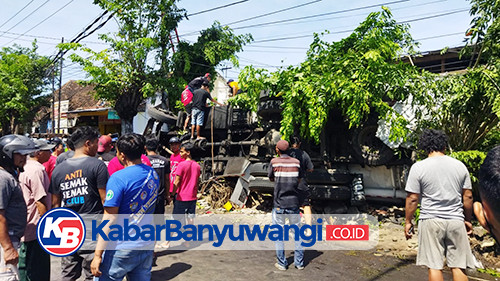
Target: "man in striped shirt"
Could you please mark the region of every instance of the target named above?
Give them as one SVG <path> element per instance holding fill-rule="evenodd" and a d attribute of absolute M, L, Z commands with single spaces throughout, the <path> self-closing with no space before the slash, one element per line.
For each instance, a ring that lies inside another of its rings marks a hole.
<path fill-rule="evenodd" d="M 285 218 L 288 218 L 290 225 L 294 224 L 298 226 L 300 222 L 299 199 L 299 194 L 298 185 L 301 177 L 300 162 L 296 159 L 287 155 L 286 152 L 289 147 L 289 143 L 284 140 L 279 140 L 276 146 L 276 151 L 279 157 L 273 158 L 270 163 L 268 176 L 270 180 L 275 182 L 274 193 L 273 224 L 278 224 L 282 226 L 285 224 Z M 276 241 L 277 262 L 274 266 L 280 270 L 286 270 L 288 266 L 284 251 L 284 245 L 283 241 Z M 300 270 L 304 269 L 304 262 L 303 260 L 304 252 L 300 241 L 295 241 L 294 263 L 296 268 Z"/>

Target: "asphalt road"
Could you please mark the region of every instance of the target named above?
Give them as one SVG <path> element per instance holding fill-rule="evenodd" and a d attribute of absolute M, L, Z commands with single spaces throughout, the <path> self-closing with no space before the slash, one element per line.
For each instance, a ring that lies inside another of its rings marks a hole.
<path fill-rule="evenodd" d="M 231 280 L 271 280 L 275 281 L 284 280 L 378 280 L 394 281 L 401 280 L 409 281 L 418 280 L 427 280 L 427 269 L 415 265 L 413 261 L 401 260 L 397 258 L 388 256 L 377 256 L 375 251 L 305 251 L 305 270 L 298 270 L 293 267 L 293 251 L 287 251 L 288 260 L 291 265 L 287 271 L 279 271 L 273 266 L 276 260 L 274 251 L 202 251 L 198 250 L 178 251 L 170 249 L 158 252 L 157 266 L 152 269 L 152 281 L 169 280 L 194 280 L 198 281 Z M 52 280 L 60 280 L 59 258 L 52 258 Z M 475 272 L 468 272 L 472 280 L 495 280 L 492 276 Z M 450 272 L 445 270 L 444 280 L 452 280 Z"/>

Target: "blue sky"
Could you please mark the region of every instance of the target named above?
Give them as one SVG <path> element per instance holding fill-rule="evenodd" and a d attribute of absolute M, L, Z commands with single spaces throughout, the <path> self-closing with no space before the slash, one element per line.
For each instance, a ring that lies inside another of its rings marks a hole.
<path fill-rule="evenodd" d="M 421 43 L 420 52 L 438 50 L 447 47 L 461 46 L 471 18 L 468 12 L 470 2 L 463 0 L 380 0 L 375 1 L 359 0 L 221 0 L 183 0 L 178 2 L 178 6 L 186 9 L 188 14 L 194 14 L 180 23 L 178 29 L 181 40 L 196 41 L 197 31 L 209 27 L 216 19 L 223 25 L 244 19 L 241 23 L 230 24 L 237 34 L 251 33 L 255 42 L 245 47 L 243 52 L 238 55 L 240 59 L 240 68 L 249 65 L 275 70 L 280 66 L 296 65 L 303 61 L 313 33 L 328 30 L 333 33 L 322 38 L 327 41 L 337 41 L 347 36 L 370 12 L 379 11 L 381 5 L 389 6 L 397 22 L 409 21 L 412 36 Z M 34 38 L 38 38 L 39 52 L 44 55 L 53 55 L 56 51 L 55 46 L 63 37 L 67 40 L 71 40 L 103 12 L 89 0 L 13 0 L 4 2 L 0 11 L 0 46 L 5 47 L 15 43 L 27 47 Z M 97 50 L 107 47 L 99 42 L 96 34 L 114 32 L 117 26 L 115 20 L 110 20 L 101 30 L 83 40 L 88 46 Z M 74 79 L 83 79 L 85 76 L 78 66 L 66 59 L 63 74 L 63 81 Z M 227 78 L 237 78 L 239 69 L 227 63 L 222 63 L 220 68 L 227 66 L 232 68 L 221 73 Z M 299 5 L 303 6 L 267 16 L 262 15 Z M 211 11 L 206 10 L 232 4 L 237 4 Z M 279 38 L 292 38 L 283 41 Z"/>

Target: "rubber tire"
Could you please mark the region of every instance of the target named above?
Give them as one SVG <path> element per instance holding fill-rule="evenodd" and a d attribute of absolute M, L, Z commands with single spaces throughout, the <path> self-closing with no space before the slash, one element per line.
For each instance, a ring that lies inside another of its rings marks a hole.
<path fill-rule="evenodd" d="M 361 164 L 372 166 L 379 166 L 388 164 L 394 157 L 394 151 L 386 145 L 379 139 L 375 136 L 378 126 L 379 125 L 374 124 L 370 124 L 354 130 L 351 141 L 352 141 L 353 155 Z M 369 146 L 369 150 L 365 149 Z"/>
<path fill-rule="evenodd" d="M 249 171 L 250 175 L 256 177 L 267 177 L 268 175 L 268 171 L 269 163 L 255 163 L 250 165 Z"/>
<path fill-rule="evenodd" d="M 150 117 L 160 122 L 166 123 L 170 126 L 175 126 L 177 122 L 177 117 L 173 115 L 167 113 L 163 111 L 157 109 L 153 107 L 148 107 L 147 112 Z"/>

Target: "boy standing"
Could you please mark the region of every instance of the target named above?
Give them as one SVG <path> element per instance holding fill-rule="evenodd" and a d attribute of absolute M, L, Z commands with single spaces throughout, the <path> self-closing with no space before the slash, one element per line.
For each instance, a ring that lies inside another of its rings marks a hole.
<path fill-rule="evenodd" d="M 175 177 L 173 193 L 175 193 L 173 213 L 175 218 L 184 224 L 185 220 L 189 224 L 194 223 L 198 186 L 200 174 L 200 166 L 197 162 L 192 160 L 191 155 L 192 144 L 186 143 L 181 146 L 180 153 L 181 157 L 186 161 L 180 163 L 176 170 L 176 177 Z"/>

